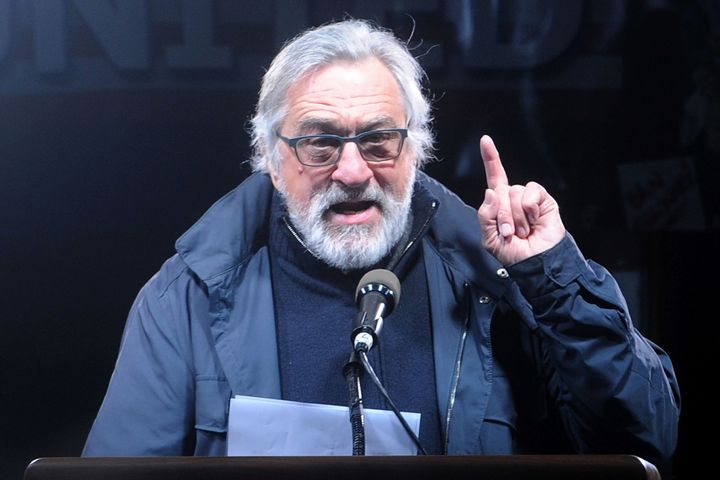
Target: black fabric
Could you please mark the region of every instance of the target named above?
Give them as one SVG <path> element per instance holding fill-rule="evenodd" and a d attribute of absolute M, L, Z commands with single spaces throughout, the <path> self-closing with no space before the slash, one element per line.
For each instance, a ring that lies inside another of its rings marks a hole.
<path fill-rule="evenodd" d="M 363 270 L 346 272 L 330 267 L 310 254 L 293 235 L 285 223 L 285 208 L 280 196 L 274 195 L 270 240 L 271 261 L 282 395 L 287 400 L 347 406 L 348 392 L 342 371 L 351 351 L 350 334 L 353 320 L 357 313 L 354 296 L 358 281 L 367 270 L 385 267 L 391 258 L 384 259 L 376 266 Z M 442 438 L 436 395 L 429 300 L 425 273 L 418 241 L 414 241 L 411 248 L 401 258 L 396 271 L 401 282 L 401 299 L 395 311 L 385 320 L 379 342 L 369 353 L 370 362 L 393 401 L 401 411 L 421 412 L 420 441 L 429 454 L 442 453 Z M 413 196 L 414 221 L 408 238 L 418 240 L 429 214 L 427 194 Z M 363 400 L 367 408 L 390 409 L 369 377 L 362 379 Z"/>

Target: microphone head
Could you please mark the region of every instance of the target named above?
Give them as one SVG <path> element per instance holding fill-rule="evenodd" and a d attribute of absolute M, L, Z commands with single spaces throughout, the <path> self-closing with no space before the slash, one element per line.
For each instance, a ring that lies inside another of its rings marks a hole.
<path fill-rule="evenodd" d="M 399 302 L 401 290 L 399 280 L 395 274 L 389 270 L 385 269 L 375 269 L 366 273 L 360 280 L 356 289 L 356 302 L 359 303 L 363 296 L 371 292 L 378 292 L 387 298 L 389 310 L 388 314 Z"/>

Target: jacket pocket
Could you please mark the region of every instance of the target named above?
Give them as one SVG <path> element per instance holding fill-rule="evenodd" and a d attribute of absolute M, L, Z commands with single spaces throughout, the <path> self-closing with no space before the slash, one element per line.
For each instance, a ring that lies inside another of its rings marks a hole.
<path fill-rule="evenodd" d="M 516 442 L 517 432 L 517 413 L 511 389 L 507 377 L 497 376 L 493 380 L 492 389 L 483 424 L 480 433 L 480 441 L 483 454 L 498 455 L 515 453 L 517 448 Z"/>
<path fill-rule="evenodd" d="M 223 378 L 208 376 L 197 376 L 195 380 L 195 429 L 208 432 L 223 433 L 227 433 L 227 423 L 231 391 L 227 380 Z"/>

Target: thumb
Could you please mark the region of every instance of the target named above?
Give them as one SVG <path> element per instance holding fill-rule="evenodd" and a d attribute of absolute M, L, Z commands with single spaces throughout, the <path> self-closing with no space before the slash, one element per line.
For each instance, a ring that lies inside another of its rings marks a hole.
<path fill-rule="evenodd" d="M 497 218 L 499 207 L 499 202 L 495 192 L 491 189 L 486 189 L 483 202 L 478 209 L 478 219 L 484 233 L 488 229 L 497 230 Z"/>

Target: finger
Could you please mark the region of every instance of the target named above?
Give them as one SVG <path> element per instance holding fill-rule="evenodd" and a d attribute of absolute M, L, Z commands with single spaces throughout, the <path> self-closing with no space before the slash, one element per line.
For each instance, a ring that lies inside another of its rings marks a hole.
<path fill-rule="evenodd" d="M 509 194 L 511 214 L 513 219 L 514 229 L 515 235 L 521 238 L 527 238 L 530 232 L 530 226 L 523 203 L 524 201 L 524 195 L 526 188 L 520 185 L 515 185 L 510 187 Z"/>
<path fill-rule="evenodd" d="M 499 231 L 497 221 L 497 217 L 499 206 L 499 204 L 496 193 L 490 189 L 486 189 L 483 202 L 478 210 L 478 217 L 484 239 L 487 243 L 499 237 Z"/>
<path fill-rule="evenodd" d="M 537 222 L 541 213 L 540 206 L 547 193 L 541 185 L 535 182 L 529 182 L 524 191 L 522 201 L 522 208 L 531 227 Z"/>
<path fill-rule="evenodd" d="M 480 150 L 484 165 L 488 188 L 494 189 L 500 186 L 508 185 L 508 179 L 500 158 L 499 152 L 495 146 L 493 140 L 487 135 L 483 135 L 480 140 Z"/>
<path fill-rule="evenodd" d="M 497 206 L 496 220 L 498 233 L 503 237 L 511 237 L 515 232 L 515 228 L 509 192 L 510 192 L 510 187 L 503 185 L 501 185 L 492 190 L 495 195 Z"/>
<path fill-rule="evenodd" d="M 478 215 L 480 222 L 483 227 L 488 226 L 497 229 L 496 223 L 498 206 L 499 205 L 495 194 L 491 189 L 486 189 L 484 199 L 478 210 Z"/>

